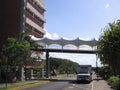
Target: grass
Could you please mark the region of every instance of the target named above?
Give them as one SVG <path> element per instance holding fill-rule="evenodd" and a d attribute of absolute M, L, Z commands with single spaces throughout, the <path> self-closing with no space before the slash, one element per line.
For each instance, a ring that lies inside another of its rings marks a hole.
<path fill-rule="evenodd" d="M 8 90 L 5 88 L 0 88 L 0 90 Z"/>
<path fill-rule="evenodd" d="M 58 74 L 57 77 L 66 77 L 67 75 L 67 74 Z M 77 74 L 68 74 L 69 75 L 67 76 L 73 77 L 77 76 L 75 75 Z"/>
<path fill-rule="evenodd" d="M 19 90 L 31 87 L 36 86 L 43 84 L 46 84 L 50 82 L 48 81 L 38 81 L 40 82 L 31 83 L 22 85 L 14 86 L 15 87 L 10 86 L 7 88 L 0 88 L 0 90 Z"/>
<path fill-rule="evenodd" d="M 22 89 L 31 87 L 36 86 L 43 84 L 49 83 L 51 81 L 37 81 L 39 82 L 32 83 L 21 85 L 16 86 L 12 87 L 14 86 L 10 86 L 7 88 L 0 88 L 0 90 L 21 90 Z M 58 74 L 57 76 L 58 78 L 65 77 L 68 75 L 66 74 Z M 73 77 L 74 76 L 77 74 L 69 74 L 69 76 Z"/>

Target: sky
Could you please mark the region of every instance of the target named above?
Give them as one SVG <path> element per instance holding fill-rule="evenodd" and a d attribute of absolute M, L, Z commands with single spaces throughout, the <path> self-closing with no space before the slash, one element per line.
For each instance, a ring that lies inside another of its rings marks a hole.
<path fill-rule="evenodd" d="M 65 37 L 69 39 L 74 39 L 78 37 L 85 39 L 92 39 L 94 38 L 98 40 L 104 29 L 108 24 L 109 23 L 111 23 L 116 20 L 120 19 L 120 0 L 44 0 L 45 2 L 45 9 L 46 7 L 45 17 L 46 21 L 45 26 L 46 34 L 45 36 L 52 39 L 57 39 L 63 37 Z M 71 54 L 65 53 L 67 54 L 59 53 L 50 53 L 50 56 L 53 57 L 57 57 L 69 59 L 73 61 L 77 62 L 80 64 L 90 64 L 94 66 L 96 66 L 96 57 L 93 53 L 93 55 L 87 54 Z M 99 61 L 99 66 L 101 65 Z M 89 48 L 87 45 L 86 48 Z"/>

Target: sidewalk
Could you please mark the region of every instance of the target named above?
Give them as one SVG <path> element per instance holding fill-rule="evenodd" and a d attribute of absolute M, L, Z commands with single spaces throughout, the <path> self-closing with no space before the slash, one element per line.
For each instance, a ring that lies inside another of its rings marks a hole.
<path fill-rule="evenodd" d="M 94 79 L 92 85 L 93 83 L 93 89 L 91 90 L 115 90 L 111 88 L 110 87 L 107 83 L 106 81 L 99 77 L 98 76 L 98 81 L 96 76 L 95 75 L 93 78 Z"/>

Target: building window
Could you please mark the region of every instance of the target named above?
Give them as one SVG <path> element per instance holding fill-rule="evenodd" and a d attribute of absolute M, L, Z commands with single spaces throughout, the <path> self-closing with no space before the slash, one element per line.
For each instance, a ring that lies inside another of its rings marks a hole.
<path fill-rule="evenodd" d="M 39 22 L 40 26 L 43 27 L 44 21 L 41 20 L 38 16 L 34 15 L 35 19 Z"/>
<path fill-rule="evenodd" d="M 27 8 L 26 7 L 26 12 L 29 14 L 38 21 L 40 26 L 43 27 L 44 21 L 43 22 L 40 18 Z"/>
<path fill-rule="evenodd" d="M 28 25 L 30 24 L 25 23 L 25 28 L 28 30 L 32 30 L 32 26 Z"/>
<path fill-rule="evenodd" d="M 44 15 L 44 11 L 46 11 L 38 4 L 36 4 L 38 3 L 33 0 L 28 0 L 31 4 L 31 5 L 35 6 L 33 7 L 37 9 L 35 10 L 38 10 L 41 15 Z"/>
<path fill-rule="evenodd" d="M 30 25 L 27 23 L 25 23 L 26 32 L 30 33 L 33 29 L 34 31 L 35 32 L 37 33 L 41 36 L 39 37 L 43 37 L 44 34 Z"/>
<path fill-rule="evenodd" d="M 43 34 L 43 33 L 38 30 L 34 28 L 34 31 L 40 34 L 41 37 Z"/>
<path fill-rule="evenodd" d="M 27 7 L 26 10 L 29 14 L 33 16 L 33 12 L 31 12 Z"/>
<path fill-rule="evenodd" d="M 44 12 L 44 8 L 43 10 L 41 6 L 36 3 L 38 2 L 35 2 L 35 4 L 39 9 L 39 11 L 43 16 Z"/>

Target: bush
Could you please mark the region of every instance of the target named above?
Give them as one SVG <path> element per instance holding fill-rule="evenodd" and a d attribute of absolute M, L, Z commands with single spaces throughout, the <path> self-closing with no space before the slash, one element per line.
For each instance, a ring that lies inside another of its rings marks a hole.
<path fill-rule="evenodd" d="M 99 68 L 99 70 L 98 74 L 102 77 L 103 77 L 103 79 L 107 80 L 108 79 L 112 76 L 114 75 L 113 71 L 110 67 L 106 66 Z"/>
<path fill-rule="evenodd" d="M 108 84 L 113 88 L 116 90 L 120 90 L 120 81 L 119 77 L 113 76 L 111 76 L 108 80 Z"/>

